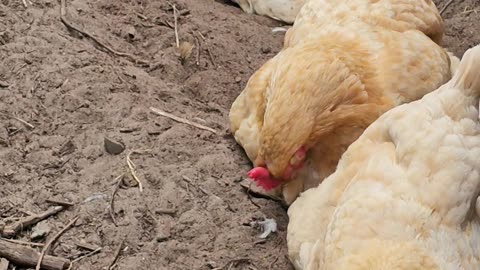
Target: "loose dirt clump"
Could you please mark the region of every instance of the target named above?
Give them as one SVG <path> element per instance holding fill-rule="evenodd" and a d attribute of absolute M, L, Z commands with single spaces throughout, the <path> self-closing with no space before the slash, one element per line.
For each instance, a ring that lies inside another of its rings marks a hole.
<path fill-rule="evenodd" d="M 228 131 L 228 110 L 254 71 L 279 51 L 283 40 L 283 33 L 272 33 L 272 28 L 283 24 L 263 17 L 245 14 L 237 7 L 225 1 L 197 0 L 156 1 L 67 0 L 63 10 L 59 0 L 1 0 L 0 6 L 0 219 L 8 225 L 31 214 L 45 212 L 55 200 L 74 203 L 48 219 L 47 242 L 77 215 L 79 220 L 52 245 L 48 254 L 71 259 L 77 258 L 100 246 L 102 250 L 75 262 L 73 269 L 106 269 L 113 263 L 117 269 L 293 269 L 286 257 L 286 213 L 279 203 L 260 198 L 249 198 L 239 184 L 251 165 Z M 480 43 L 480 6 L 476 0 L 456 0 L 443 13 L 446 23 L 445 46 L 460 57 L 467 48 Z M 275 219 L 279 229 L 264 240 L 258 238 L 260 231 L 250 225 L 251 220 Z M 46 243 L 45 239 L 29 239 L 34 229 L 30 227 L 17 234 L 16 240 Z M 167 117 L 155 114 L 151 107 L 167 112 Z M 195 123 L 197 127 L 177 121 L 175 117 Z M 437 1 L 440 10 L 448 1 Z M 142 185 L 142 192 L 135 177 Z"/>

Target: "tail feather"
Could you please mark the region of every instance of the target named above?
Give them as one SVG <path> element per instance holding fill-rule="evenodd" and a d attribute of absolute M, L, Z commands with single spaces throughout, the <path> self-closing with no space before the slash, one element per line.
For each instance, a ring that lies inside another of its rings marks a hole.
<path fill-rule="evenodd" d="M 458 66 L 454 76 L 452 80 L 453 85 L 455 88 L 467 90 L 468 94 L 476 97 L 480 97 L 480 44 L 474 47 L 467 50 L 464 54 Z"/>

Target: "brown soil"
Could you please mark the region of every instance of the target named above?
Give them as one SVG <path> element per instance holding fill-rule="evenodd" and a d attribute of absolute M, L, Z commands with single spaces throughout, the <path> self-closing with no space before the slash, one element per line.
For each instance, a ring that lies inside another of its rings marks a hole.
<path fill-rule="evenodd" d="M 283 33 L 272 34 L 271 29 L 282 24 L 263 17 L 244 14 L 239 8 L 223 1 L 199 0 L 177 0 L 179 38 L 192 44 L 201 43 L 198 66 L 196 62 L 197 48 L 193 48 L 191 56 L 182 64 L 175 49 L 174 15 L 167 1 L 140 1 L 76 0 L 67 2 L 67 20 L 96 37 L 114 50 L 132 54 L 151 63 L 146 66 L 127 57 L 105 52 L 104 48 L 76 32 L 70 32 L 60 20 L 60 3 L 53 0 L 26 0 L 27 8 L 18 0 L 0 0 L 0 113 L 0 195 L 0 218 L 21 217 L 28 211 L 38 213 L 48 209 L 45 199 L 53 198 L 75 202 L 74 207 L 48 219 L 51 229 L 50 238 L 76 215 L 80 218 L 75 227 L 65 233 L 50 252 L 55 255 L 74 258 L 85 252 L 74 244 L 81 241 L 104 247 L 100 253 L 78 262 L 73 269 L 102 269 L 109 265 L 119 244 L 125 238 L 124 248 L 119 256 L 116 269 L 210 269 L 224 266 L 228 269 L 292 269 L 286 257 L 286 236 L 287 217 L 285 211 L 278 203 L 260 198 L 249 199 L 238 183 L 250 167 L 249 161 L 228 132 L 227 118 L 230 105 L 243 88 L 250 75 L 263 63 L 277 53 L 282 45 Z M 467 48 L 480 43 L 480 5 L 478 0 L 457 0 L 452 3 L 443 15 L 446 19 L 446 46 L 460 57 Z M 126 155 L 133 150 L 149 150 L 131 156 L 144 189 L 142 194 L 129 174 L 115 196 L 116 227 L 107 211 L 111 196 L 116 185 L 115 178 L 127 170 Z M 267 217 L 278 221 L 279 231 L 269 236 L 265 242 L 258 242 L 259 230 L 248 226 L 248 222 Z M 151 106 L 213 128 L 218 134 L 199 129 L 150 113 Z M 117 156 L 106 153 L 104 147 L 105 136 L 123 142 L 127 149 Z M 26 230 L 16 238 L 29 241 L 30 230 Z M 9 116 L 16 116 L 33 125 L 34 129 Z M 176 209 L 174 214 L 164 213 L 163 209 Z M 440 0 L 436 2 L 440 9 L 447 1 Z"/>

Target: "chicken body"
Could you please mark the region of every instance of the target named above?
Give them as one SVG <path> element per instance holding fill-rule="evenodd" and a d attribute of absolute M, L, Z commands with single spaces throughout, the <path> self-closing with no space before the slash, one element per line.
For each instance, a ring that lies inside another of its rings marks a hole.
<path fill-rule="evenodd" d="M 256 14 L 269 17 L 277 20 L 285 22 L 290 24 L 294 22 L 296 16 L 306 0 L 232 0 L 236 3 L 241 7 L 243 11 L 249 14 Z"/>
<path fill-rule="evenodd" d="M 319 35 L 324 36 L 325 34 L 343 31 L 345 26 L 352 28 L 362 27 L 357 22 L 363 22 L 364 24 L 380 26 L 386 29 L 402 32 L 415 29 L 422 32 L 429 37 L 435 42 L 440 45 L 443 37 L 444 25 L 443 21 L 433 1 L 429 0 L 422 1 L 410 0 L 307 0 L 298 15 L 292 28 L 290 28 L 285 39 L 285 47 L 293 46 L 298 43 L 310 39 L 316 39 Z M 327 25 L 331 26 L 327 29 L 323 28 Z"/>
<path fill-rule="evenodd" d="M 387 112 L 367 128 L 357 141 L 353 143 L 343 155 L 335 172 L 320 185 L 305 192 L 288 209 L 289 221 L 287 238 L 290 258 L 297 270 L 401 270 L 480 269 L 480 219 L 476 207 L 480 189 L 480 126 L 478 109 L 480 94 L 480 45 L 466 51 L 456 74 L 448 83 L 417 101 L 397 107 Z"/>
<path fill-rule="evenodd" d="M 266 166 L 271 175 L 278 178 L 283 176 L 298 148 L 305 147 L 307 152 L 303 165 L 287 182 L 267 193 L 272 196 L 282 195 L 287 205 L 295 200 L 299 193 L 317 185 L 335 170 L 339 159 L 348 146 L 363 132 L 366 127 L 386 111 L 398 105 L 418 99 L 427 93 L 437 88 L 451 78 L 450 58 L 446 51 L 424 33 L 441 40 L 443 24 L 436 8 L 431 1 L 403 0 L 309 0 L 301 10 L 293 26 L 286 35 L 284 49 L 252 75 L 245 88 L 232 105 L 230 112 L 231 129 L 237 142 L 241 145 L 255 166 Z"/>

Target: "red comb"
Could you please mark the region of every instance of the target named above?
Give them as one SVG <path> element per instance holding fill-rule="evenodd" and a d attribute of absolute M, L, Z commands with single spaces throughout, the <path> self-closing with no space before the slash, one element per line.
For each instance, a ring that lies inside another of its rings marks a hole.
<path fill-rule="evenodd" d="M 270 173 L 269 173 L 268 169 L 267 169 L 263 167 L 255 167 L 247 173 L 248 177 L 252 178 L 250 179 L 266 178 L 270 177 Z"/>
<path fill-rule="evenodd" d="M 252 179 L 256 184 L 256 185 L 261 187 L 265 189 L 267 191 L 278 186 L 281 182 L 277 180 L 272 179 L 269 172 L 266 168 L 262 167 L 255 167 L 247 173 L 248 177 Z"/>

